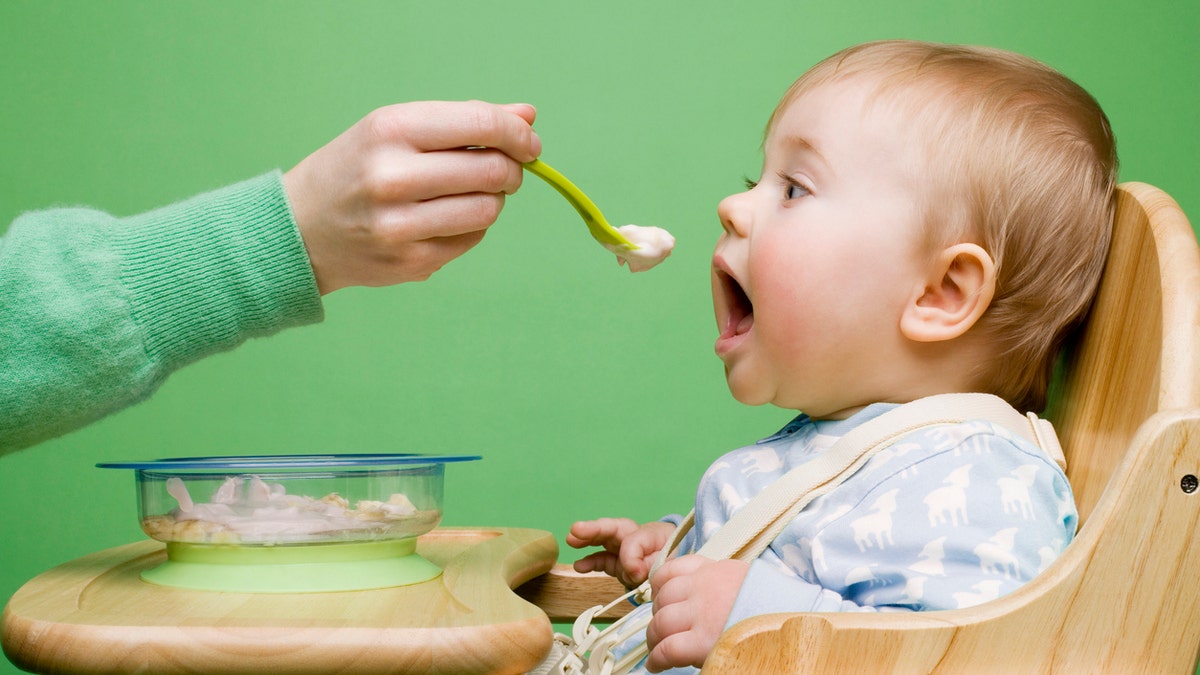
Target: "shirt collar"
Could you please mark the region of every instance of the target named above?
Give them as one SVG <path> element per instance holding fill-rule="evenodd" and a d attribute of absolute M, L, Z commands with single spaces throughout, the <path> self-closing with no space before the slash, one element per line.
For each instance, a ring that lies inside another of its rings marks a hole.
<path fill-rule="evenodd" d="M 807 414 L 801 413 L 790 421 L 782 428 L 772 435 L 757 441 L 758 444 L 768 443 L 792 436 L 809 427 L 813 427 L 817 433 L 828 436 L 841 437 L 854 428 L 899 406 L 901 404 L 880 402 L 870 404 L 846 419 L 838 420 L 812 420 Z"/>

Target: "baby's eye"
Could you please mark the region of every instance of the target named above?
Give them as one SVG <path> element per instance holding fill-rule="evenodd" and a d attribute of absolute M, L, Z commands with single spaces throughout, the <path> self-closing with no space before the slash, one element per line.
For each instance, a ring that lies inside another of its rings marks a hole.
<path fill-rule="evenodd" d="M 784 186 L 784 196 L 785 200 L 797 199 L 809 195 L 810 193 L 809 189 L 791 177 L 785 174 L 780 174 L 780 178 Z"/>
<path fill-rule="evenodd" d="M 809 193 L 807 189 L 800 185 L 793 183 L 788 186 L 785 193 L 785 199 L 796 199 L 805 196 Z"/>
<path fill-rule="evenodd" d="M 747 176 L 743 178 L 744 185 L 747 191 L 752 190 L 758 185 L 758 182 L 752 179 Z"/>

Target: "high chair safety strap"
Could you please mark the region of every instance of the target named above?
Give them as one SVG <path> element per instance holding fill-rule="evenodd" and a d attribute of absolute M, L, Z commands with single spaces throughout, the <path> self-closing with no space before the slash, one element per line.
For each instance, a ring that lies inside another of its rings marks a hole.
<path fill-rule="evenodd" d="M 1052 426 L 1032 413 L 1023 416 L 1000 398 L 987 394 L 944 394 L 923 398 L 893 409 L 853 429 L 820 456 L 792 470 L 757 494 L 712 535 L 697 553 L 714 560 L 729 559 L 754 560 L 810 501 L 827 493 L 859 470 L 873 455 L 910 433 L 925 427 L 955 424 L 974 419 L 990 420 L 1038 445 L 1049 457 L 1065 469 L 1065 459 Z M 588 610 L 575 622 L 572 645 L 567 645 L 570 658 L 561 661 L 573 665 L 554 672 L 611 675 L 625 674 L 649 653 L 644 641 L 616 662 L 610 650 L 639 632 L 650 622 L 650 616 L 625 616 L 601 632 L 590 625 L 592 618 L 613 604 Z M 675 550 L 694 523 L 694 510 L 686 516 L 652 565 L 651 577 Z M 634 597 L 641 602 L 652 600 L 649 580 L 612 604 Z"/>
<path fill-rule="evenodd" d="M 860 425 L 845 435 L 822 455 L 792 470 L 760 492 L 729 519 L 697 553 L 716 560 L 728 558 L 750 560 L 756 558 L 808 502 L 827 493 L 856 472 L 876 453 L 892 445 L 905 435 L 924 427 L 957 424 L 973 419 L 988 420 L 1022 437 L 1040 447 L 1049 458 L 1065 470 L 1065 458 L 1053 426 L 1033 413 L 1023 415 L 1001 398 L 987 394 L 965 393 L 934 395 L 902 405 Z M 651 574 L 671 555 L 694 524 L 694 509 L 682 521 L 656 559 Z"/>
<path fill-rule="evenodd" d="M 1052 426 L 1034 414 L 1022 415 L 1001 398 L 986 394 L 944 394 L 923 398 L 898 407 L 860 425 L 846 434 L 827 452 L 787 473 L 764 489 L 731 517 L 696 553 L 716 560 L 727 559 L 754 560 L 766 548 L 809 502 L 829 492 L 860 469 L 876 453 L 892 445 L 905 435 L 924 427 L 955 424 L 974 419 L 989 420 L 1023 437 L 1042 448 L 1052 460 L 1065 468 L 1062 450 Z"/>

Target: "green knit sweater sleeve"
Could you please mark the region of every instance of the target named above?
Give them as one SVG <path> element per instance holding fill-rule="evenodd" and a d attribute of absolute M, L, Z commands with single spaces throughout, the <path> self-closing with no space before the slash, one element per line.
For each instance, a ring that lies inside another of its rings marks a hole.
<path fill-rule="evenodd" d="M 323 316 L 319 293 L 277 171 L 138 216 L 120 219 L 92 209 L 57 209 L 26 214 L 15 220 L 0 241 L 0 454 L 69 432 L 150 396 L 172 371 L 207 355 L 230 349 L 251 337 L 268 335 L 286 327 L 318 322 Z"/>

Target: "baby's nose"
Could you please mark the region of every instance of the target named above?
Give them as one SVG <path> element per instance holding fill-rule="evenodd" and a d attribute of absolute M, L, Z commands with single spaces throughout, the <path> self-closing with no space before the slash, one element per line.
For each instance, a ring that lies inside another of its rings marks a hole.
<path fill-rule="evenodd" d="M 748 203 L 748 191 L 728 196 L 718 204 L 718 213 L 722 226 L 727 233 L 733 236 L 747 236 L 751 223 L 751 210 Z"/>

